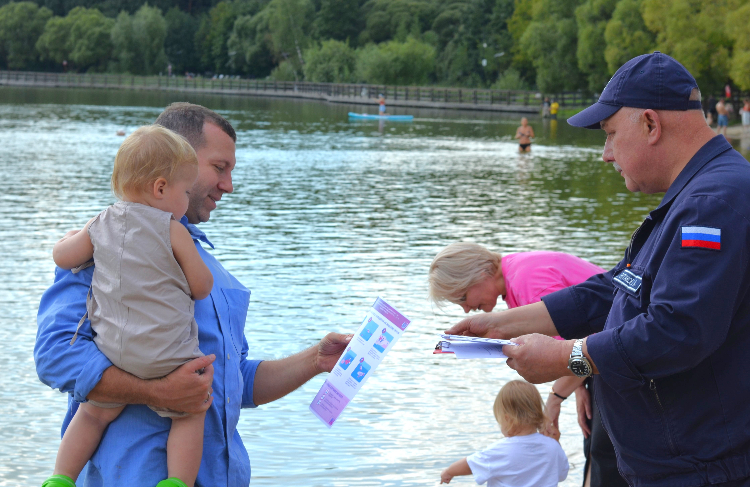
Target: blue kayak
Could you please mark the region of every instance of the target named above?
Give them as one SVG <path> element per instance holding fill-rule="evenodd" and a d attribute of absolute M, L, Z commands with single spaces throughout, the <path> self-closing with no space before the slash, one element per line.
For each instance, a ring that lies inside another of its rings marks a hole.
<path fill-rule="evenodd" d="M 353 119 L 372 120 L 379 120 L 402 121 L 413 121 L 413 115 L 376 115 L 370 114 L 349 112 L 348 114 L 349 118 Z"/>

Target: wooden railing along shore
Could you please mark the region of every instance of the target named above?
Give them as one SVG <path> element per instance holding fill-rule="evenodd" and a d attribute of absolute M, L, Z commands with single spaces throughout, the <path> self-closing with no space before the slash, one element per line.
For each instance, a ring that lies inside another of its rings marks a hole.
<path fill-rule="evenodd" d="M 0 86 L 11 86 L 147 90 L 180 91 L 240 95 L 270 96 L 314 99 L 337 103 L 377 104 L 379 94 L 383 94 L 389 106 L 466 109 L 539 113 L 544 96 L 556 99 L 562 107 L 582 107 L 593 103 L 597 98 L 578 92 L 570 92 L 548 95 L 533 91 L 481 89 L 432 86 L 394 86 L 363 84 L 347 84 L 300 82 L 287 82 L 268 80 L 225 78 L 146 76 L 136 76 L 120 74 L 95 74 L 0 71 Z"/>

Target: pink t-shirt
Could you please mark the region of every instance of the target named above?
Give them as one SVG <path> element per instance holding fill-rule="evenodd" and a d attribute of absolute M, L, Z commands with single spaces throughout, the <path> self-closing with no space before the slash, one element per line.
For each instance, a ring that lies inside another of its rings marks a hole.
<path fill-rule="evenodd" d="M 606 272 L 605 270 L 576 256 L 559 252 L 536 251 L 511 254 L 501 258 L 501 266 L 506 288 L 505 300 L 509 309 L 533 303 L 540 301 L 543 296 L 567 287 L 581 283 L 594 275 Z"/>

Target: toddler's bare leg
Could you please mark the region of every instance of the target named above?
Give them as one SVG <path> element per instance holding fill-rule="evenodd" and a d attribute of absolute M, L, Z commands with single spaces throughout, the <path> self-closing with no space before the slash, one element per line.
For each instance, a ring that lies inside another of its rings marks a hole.
<path fill-rule="evenodd" d="M 172 418 L 172 424 L 167 444 L 167 458 L 168 474 L 170 478 L 176 477 L 181 480 L 189 487 L 193 487 L 196 480 L 202 458 L 205 412 L 178 418 Z"/>
<path fill-rule="evenodd" d="M 54 471 L 54 475 L 65 475 L 75 480 L 95 451 L 99 444 L 106 428 L 123 410 L 125 406 L 114 408 L 105 408 L 94 406 L 88 403 L 81 403 L 78 409 L 65 432 L 59 448 Z"/>

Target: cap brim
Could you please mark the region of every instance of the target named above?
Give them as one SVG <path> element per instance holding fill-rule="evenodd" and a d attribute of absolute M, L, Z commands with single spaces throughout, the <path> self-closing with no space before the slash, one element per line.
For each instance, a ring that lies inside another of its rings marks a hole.
<path fill-rule="evenodd" d="M 600 122 L 611 116 L 618 111 L 622 107 L 598 102 L 566 120 L 571 125 L 577 127 L 581 127 L 589 129 L 601 129 Z"/>

